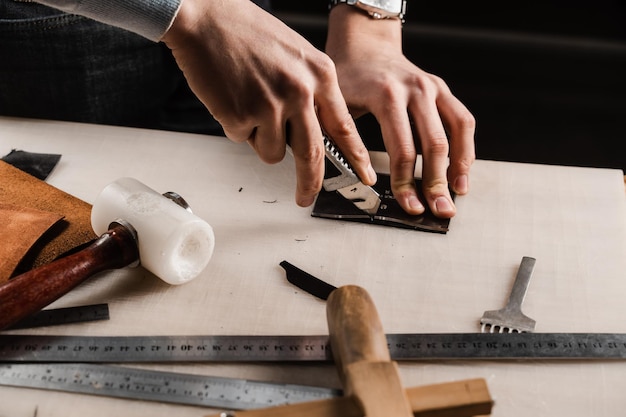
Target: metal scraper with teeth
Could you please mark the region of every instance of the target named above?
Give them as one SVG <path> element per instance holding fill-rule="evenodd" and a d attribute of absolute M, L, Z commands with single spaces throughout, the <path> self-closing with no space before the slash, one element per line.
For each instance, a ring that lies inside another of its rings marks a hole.
<path fill-rule="evenodd" d="M 499 333 L 528 332 L 533 332 L 535 327 L 535 321 L 522 313 L 521 306 L 525 296 L 529 283 L 536 260 L 533 258 L 524 256 L 522 259 L 509 299 L 505 307 L 499 310 L 485 311 L 480 321 L 482 334 L 487 332 L 494 333 L 497 329 Z"/>
<path fill-rule="evenodd" d="M 358 208 L 371 216 L 375 216 L 381 203 L 380 195 L 373 188 L 362 183 L 349 164 L 341 153 L 327 136 L 324 136 L 325 155 L 332 164 L 336 167 L 340 174 L 335 177 L 324 179 L 323 186 L 326 191 L 336 191 L 345 198 L 350 201 Z"/>

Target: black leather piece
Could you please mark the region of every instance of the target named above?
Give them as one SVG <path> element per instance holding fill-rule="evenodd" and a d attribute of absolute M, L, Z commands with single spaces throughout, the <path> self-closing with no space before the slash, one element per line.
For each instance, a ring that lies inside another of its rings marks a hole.
<path fill-rule="evenodd" d="M 382 202 L 376 216 L 371 216 L 356 207 L 348 200 L 335 191 L 329 192 L 322 189 L 317 198 L 311 215 L 317 217 L 374 224 L 378 225 L 410 229 L 445 234 L 449 229 L 450 219 L 437 218 L 428 208 L 424 214 L 415 216 L 407 213 L 403 210 L 392 195 L 389 175 L 383 174 L 378 174 L 378 182 L 372 187 L 380 194 Z M 421 191 L 421 180 L 416 178 L 416 188 Z M 452 192 L 452 198 L 456 197 Z"/>
<path fill-rule="evenodd" d="M 61 155 L 53 154 L 33 153 L 14 149 L 8 154 L 1 158 L 1 160 L 37 178 L 41 180 L 45 180 L 55 167 L 61 158 Z"/>
<path fill-rule="evenodd" d="M 282 261 L 279 265 L 285 269 L 287 279 L 290 283 L 314 296 L 323 300 L 326 300 L 332 291 L 336 289 L 336 287 L 323 281 L 308 273 L 300 269 L 286 261 Z"/>

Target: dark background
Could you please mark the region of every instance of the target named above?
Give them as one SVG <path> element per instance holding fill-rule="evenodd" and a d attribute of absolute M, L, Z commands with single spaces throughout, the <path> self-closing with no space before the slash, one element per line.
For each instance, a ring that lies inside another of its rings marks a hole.
<path fill-rule="evenodd" d="M 407 57 L 423 69 L 442 77 L 456 95 L 470 110 L 477 119 L 476 142 L 477 157 L 482 159 L 626 169 L 626 153 L 622 150 L 626 140 L 626 4 L 624 0 L 495 2 L 409 0 L 404 28 L 404 51 Z M 272 0 L 275 14 L 321 49 L 325 43 L 327 4 L 324 0 Z M 372 118 L 363 117 L 358 123 L 362 135 L 372 148 L 381 149 L 380 133 Z"/>

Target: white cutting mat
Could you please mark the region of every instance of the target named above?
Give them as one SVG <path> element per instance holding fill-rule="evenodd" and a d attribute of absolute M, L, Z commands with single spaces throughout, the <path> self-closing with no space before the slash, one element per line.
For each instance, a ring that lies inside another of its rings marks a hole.
<path fill-rule="evenodd" d="M 472 169 L 470 194 L 456 198 L 458 209 L 447 236 L 310 217 L 310 208 L 298 208 L 293 201 L 295 181 L 292 157 L 276 165 L 264 165 L 246 145 L 233 144 L 226 139 L 176 133 L 59 122 L 0 118 L 0 155 L 13 148 L 64 155 L 47 182 L 91 203 L 106 184 L 122 176 L 134 177 L 160 192 L 176 191 L 190 203 L 195 213 L 212 224 L 216 235 L 216 252 L 206 272 L 191 283 L 172 288 L 140 268 L 104 273 L 54 304 L 58 307 L 107 301 L 111 309 L 111 321 L 26 331 L 33 334 L 145 335 L 157 334 L 326 334 L 325 304 L 288 284 L 278 263 L 284 259 L 334 285 L 357 284 L 366 288 L 374 298 L 386 332 L 476 332 L 483 311 L 503 307 L 523 255 L 538 259 L 524 305 L 524 312 L 537 321 L 536 332 L 626 332 L 626 202 L 622 171 L 613 170 L 477 161 Z M 478 377 L 485 377 L 496 403 L 493 416 L 620 416 L 626 406 L 626 362 L 449 362 L 401 363 L 401 374 L 407 386 Z M 210 413 L 201 409 L 79 395 L 0 387 L 0 416 L 134 416 L 198 416 Z M 161 365 L 153 368 L 198 373 L 330 386 L 337 386 L 338 380 L 332 366 L 282 365 Z M 385 155 L 375 154 L 376 164 L 382 173 L 385 169 Z"/>

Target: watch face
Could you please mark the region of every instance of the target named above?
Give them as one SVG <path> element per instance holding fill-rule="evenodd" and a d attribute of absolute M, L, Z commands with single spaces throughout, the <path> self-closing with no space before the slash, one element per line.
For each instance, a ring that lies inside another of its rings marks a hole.
<path fill-rule="evenodd" d="M 358 3 L 360 3 L 364 6 L 368 6 L 370 8 L 382 10 L 386 12 L 390 15 L 399 15 L 402 11 L 402 0 L 359 0 Z"/>

